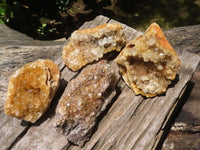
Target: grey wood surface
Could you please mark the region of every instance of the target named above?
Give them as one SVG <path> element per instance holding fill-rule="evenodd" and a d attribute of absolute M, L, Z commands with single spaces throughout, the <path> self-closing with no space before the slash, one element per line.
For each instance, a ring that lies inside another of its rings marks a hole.
<path fill-rule="evenodd" d="M 94 149 L 98 150 L 115 149 L 155 149 L 162 135 L 168 119 L 171 117 L 171 113 L 181 99 L 182 94 L 184 90 L 191 78 L 193 73 L 198 65 L 200 60 L 199 56 L 192 54 L 184 50 L 184 47 L 180 48 L 176 48 L 182 63 L 176 79 L 172 85 L 170 86 L 165 95 L 147 99 L 141 96 L 135 96 L 131 89 L 126 86 L 122 79 L 119 80 L 116 88 L 117 93 L 113 97 L 112 104 L 100 121 L 97 125 L 95 130 L 91 138 L 82 149 Z M 10 72 L 4 63 L 9 59 L 9 54 L 6 59 L 2 56 L 4 60 L 0 62 L 1 63 L 0 74 L 1 79 L 0 88 L 0 96 L 1 100 L 0 105 L 0 134 L 1 138 L 0 141 L 1 149 L 21 149 L 19 150 L 28 149 L 50 149 L 54 150 L 67 149 L 80 149 L 82 148 L 69 144 L 64 136 L 57 133 L 53 127 L 55 111 L 56 106 L 61 95 L 68 82 L 77 75 L 78 72 L 73 72 L 66 67 L 62 61 L 61 57 L 55 60 L 62 72 L 61 85 L 48 111 L 34 124 L 32 124 L 6 116 L 3 111 L 3 106 L 7 96 L 5 95 L 9 77 L 11 72 L 24 63 L 26 63 L 27 59 L 24 60 L 25 62 L 18 64 L 17 63 L 12 67 L 12 61 L 7 64 L 11 65 L 12 70 Z M 103 16 L 98 16 L 92 21 L 84 23 L 81 28 L 93 27 L 106 22 L 117 22 L 115 21 Z M 124 29 L 127 39 L 130 40 L 136 37 L 142 33 L 123 24 Z M 176 42 L 172 43 L 176 46 Z M 169 38 L 173 40 L 173 37 Z"/>
<path fill-rule="evenodd" d="M 38 41 L 31 38 L 23 34 L 11 29 L 6 26 L 2 24 L 0 27 L 0 80 L 1 78 L 0 87 L 0 137 L 1 135 L 0 141 L 1 149 L 10 149 L 16 141 L 17 141 L 24 135 L 31 125 L 31 124 L 24 122 L 20 120 L 9 117 L 5 115 L 3 109 L 6 98 L 6 93 L 10 76 L 16 69 L 29 62 L 34 61 L 40 58 L 43 59 L 49 59 L 56 60 L 60 56 L 62 52 L 62 48 L 65 40 L 53 41 Z"/>

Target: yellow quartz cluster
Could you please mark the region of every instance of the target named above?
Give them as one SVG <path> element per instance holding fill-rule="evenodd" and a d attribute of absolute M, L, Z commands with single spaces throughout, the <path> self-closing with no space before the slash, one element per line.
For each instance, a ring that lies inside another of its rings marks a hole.
<path fill-rule="evenodd" d="M 30 63 L 29 63 L 25 65 L 19 69 L 11 76 L 8 88 L 7 97 L 7 101 L 6 101 L 4 109 L 6 114 L 17 118 L 26 120 L 27 121 L 34 122 L 40 118 L 42 114 L 46 111 L 50 104 L 52 98 L 56 90 L 59 83 L 60 74 L 59 69 L 52 61 L 48 60 L 38 60 L 38 61 Z"/>

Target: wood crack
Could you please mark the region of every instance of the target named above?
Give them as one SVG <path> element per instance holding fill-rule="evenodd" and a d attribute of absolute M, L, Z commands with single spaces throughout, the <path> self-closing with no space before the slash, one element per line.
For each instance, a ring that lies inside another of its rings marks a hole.
<path fill-rule="evenodd" d="M 178 114 L 178 110 L 180 111 L 183 106 L 188 98 L 194 86 L 194 82 L 193 84 L 190 80 L 190 82 L 188 82 L 182 90 L 179 96 L 174 104 L 167 114 L 168 114 L 165 118 L 162 124 L 162 125 L 156 134 L 155 138 L 156 138 L 154 145 L 153 144 L 152 149 L 161 149 L 162 145 L 172 126 L 171 124 L 174 122 L 175 118 Z"/>
<path fill-rule="evenodd" d="M 20 135 L 19 133 L 19 135 L 11 144 L 8 148 L 5 149 L 7 150 L 11 150 L 13 146 L 16 146 L 14 145 L 18 142 L 24 137 L 31 126 L 32 125 L 30 122 L 29 124 L 21 133 Z"/>
<path fill-rule="evenodd" d="M 176 37 L 179 37 L 181 33 L 177 30 L 171 30 L 170 32 L 166 32 L 175 49 L 179 51 L 179 55 L 182 61 L 182 66 L 179 73 L 179 81 L 167 90 L 166 95 L 162 95 L 154 99 L 145 99 L 142 97 L 134 95 L 130 88 L 129 89 L 121 78 L 116 84 L 116 93 L 112 92 L 111 102 L 109 106 L 101 116 L 95 131 L 91 138 L 82 149 L 126 149 L 134 147 L 140 149 L 155 149 L 156 146 L 163 143 L 163 138 L 166 134 L 167 126 L 171 126 L 173 115 L 176 115 L 177 111 L 176 105 L 180 108 L 180 104 L 184 103 L 180 97 L 188 98 L 188 92 L 185 92 L 187 96 L 179 95 L 190 79 L 199 62 L 199 57 L 192 55 L 184 50 L 190 50 L 191 45 L 186 44 L 181 47 L 177 42 L 180 41 L 183 45 L 182 39 Z M 62 149 L 79 150 L 80 148 L 68 142 L 64 136 L 56 132 L 53 127 L 55 110 L 59 97 L 60 96 L 56 96 L 49 110 L 36 124 L 31 124 L 28 126 L 23 126 L 19 124 L 22 122 L 16 119 L 10 118 L 1 112 L 0 115 L 0 120 L 1 127 L 0 134 L 2 138 L 0 139 L 1 149 L 15 149 L 26 150 L 28 147 L 32 149 L 49 149 L 58 150 Z M 72 78 L 76 77 L 76 73 L 69 70 L 62 61 L 62 57 L 56 60 L 56 61 L 62 73 L 63 87 L 61 87 L 64 91 L 65 86 Z M 174 133 L 187 133 L 185 134 L 194 133 L 200 133 L 200 125 L 196 124 L 190 125 L 186 124 L 176 124 L 173 127 Z M 117 22 L 103 16 L 99 16 L 92 21 L 84 23 L 84 24 L 81 28 L 93 27 L 104 22 Z M 141 33 L 125 25 L 123 25 L 128 41 L 143 33 Z M 7 87 L 7 77 L 8 71 L 6 74 L 2 74 L 3 78 L 2 87 Z M 56 49 L 50 54 L 48 49 L 43 50 L 44 46 L 40 49 L 46 54 L 43 55 L 49 54 L 47 57 L 59 49 Z M 4 55 L 5 62 L 12 58 L 10 52 L 5 59 Z M 34 55 L 41 57 L 39 54 L 27 53 L 25 57 Z M 5 98 L 5 91 L 2 91 L 2 96 L 1 100 Z M 20 51 L 20 60 L 24 60 L 24 57 L 21 57 L 22 53 Z M 19 54 L 14 56 L 18 59 Z M 24 50 L 27 50 L 27 47 L 23 47 Z M 30 42 L 25 44 L 30 46 Z M 11 68 L 15 65 L 11 63 Z M 62 91 L 57 95 L 62 95 Z M 30 59 L 25 60 L 30 62 Z M 17 46 L 22 44 L 18 43 Z M 194 40 L 194 36 L 191 40 Z M 13 52 L 12 55 L 16 53 Z"/>

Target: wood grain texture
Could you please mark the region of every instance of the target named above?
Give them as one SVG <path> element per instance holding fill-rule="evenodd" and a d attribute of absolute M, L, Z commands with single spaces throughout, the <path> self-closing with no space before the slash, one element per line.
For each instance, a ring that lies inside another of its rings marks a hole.
<path fill-rule="evenodd" d="M 167 91 L 165 95 L 160 96 L 153 98 L 145 99 L 141 96 L 135 96 L 131 90 L 126 86 L 125 87 L 120 95 L 108 113 L 103 119 L 100 123 L 99 127 L 89 142 L 85 146 L 83 149 L 96 149 L 100 150 L 111 149 L 115 150 L 126 149 L 154 149 L 156 146 L 156 142 L 159 137 L 157 135 L 162 131 L 163 127 L 168 115 L 170 115 L 170 112 L 179 99 L 179 95 L 184 88 L 187 83 L 191 78 L 194 71 L 198 64 L 199 60 L 199 56 L 194 55 L 187 52 L 183 50 L 184 51 L 178 52 L 178 53 L 182 62 L 177 78 L 171 86 Z M 78 149 L 73 147 L 70 149 Z"/>
<path fill-rule="evenodd" d="M 160 137 L 158 136 L 161 132 L 165 125 L 165 122 L 170 115 L 170 111 L 173 111 L 176 105 L 180 95 L 181 91 L 184 91 L 184 88 L 189 80 L 191 79 L 192 75 L 196 68 L 199 62 L 199 57 L 195 55 L 189 53 L 184 50 L 178 50 L 177 52 L 182 62 L 181 69 L 180 69 L 176 79 L 169 89 L 167 90 L 166 94 L 152 99 L 145 99 L 141 96 L 135 96 L 131 90 L 127 86 L 123 89 L 121 94 L 110 109 L 108 113 L 103 119 L 100 123 L 97 130 L 92 137 L 88 143 L 82 149 L 88 150 L 89 149 L 103 149 L 101 150 L 110 149 L 148 149 L 155 149 L 157 145 L 156 144 Z M 133 33 L 132 36 L 125 35 L 130 39 L 134 38 L 134 35 L 138 35 L 141 33 L 135 33 L 135 29 L 131 32 L 129 27 L 127 32 L 126 31 L 126 27 L 124 26 L 125 31 L 127 33 Z M 72 146 L 68 149 L 80 149 L 80 148 Z"/>
<path fill-rule="evenodd" d="M 200 55 L 200 49 L 199 51 L 200 41 L 200 34 L 199 29 L 200 31 L 200 25 L 194 25 L 192 26 L 184 27 L 180 27 L 171 29 L 164 32 L 174 49 L 178 50 L 182 50 L 183 49 L 188 51 L 192 53 Z"/>
<path fill-rule="evenodd" d="M 64 67 L 63 68 L 63 63 L 61 62 L 62 58 L 58 58 L 58 60 L 56 61 L 62 70 L 61 74 L 61 81 L 62 87 L 57 91 L 62 91 L 61 93 L 57 95 L 54 99 L 54 103 L 52 103 L 50 108 L 46 114 L 48 115 L 42 117 L 42 118 L 35 123 L 39 125 L 37 126 L 31 126 L 27 133 L 21 138 L 19 142 L 15 143 L 17 144 L 13 146 L 13 149 L 19 149 L 24 150 L 28 148 L 26 147 L 30 147 L 34 149 L 46 149 L 59 150 L 68 146 L 69 144 L 65 137 L 57 132 L 53 126 L 55 121 L 54 117 L 55 111 L 56 106 L 61 95 L 67 84 L 78 72 L 74 72 L 69 69 L 70 68 Z M 106 22 L 110 19 L 105 17 L 101 16 L 95 19 L 94 18 L 94 22 L 87 22 L 82 25 L 81 28 L 85 28 L 92 27 Z M 52 114 L 52 118 L 49 118 L 49 113 Z M 40 137 L 39 139 L 37 138 Z"/>
<path fill-rule="evenodd" d="M 23 65 L 29 62 L 34 61 L 38 59 L 50 59 L 54 60 L 58 58 L 61 54 L 64 41 L 63 40 L 57 41 L 40 41 L 34 40 L 24 34 L 18 32 L 9 28 L 5 25 L 0 25 L 0 33 L 1 31 L 0 38 L 0 76 L 1 80 L 0 85 L 0 123 L 0 137 L 1 135 L 0 141 L 1 149 L 10 149 L 16 141 L 20 139 L 22 135 L 24 135 L 31 125 L 22 121 L 5 115 L 3 110 L 4 104 L 6 100 L 6 94 L 10 75 L 17 69 Z"/>
<path fill-rule="evenodd" d="M 43 41 L 35 40 L 22 33 L 19 32 L 8 27 L 4 24 L 0 24 L 0 47 L 5 46 L 48 46 L 63 45 L 63 40 L 47 41 Z"/>
<path fill-rule="evenodd" d="M 199 56 L 189 53 L 182 48 L 177 50 L 177 52 L 182 62 L 181 66 L 176 79 L 168 89 L 165 95 L 147 99 L 141 96 L 135 96 L 131 89 L 126 86 L 122 79 L 119 80 L 116 87 L 117 91 L 117 94 L 113 93 L 112 102 L 109 107 L 101 118 L 99 123 L 97 124 L 96 129 L 91 138 L 85 145 L 83 148 L 72 145 L 65 139 L 65 137 L 55 131 L 53 126 L 54 122 L 55 109 L 59 99 L 68 83 L 73 78 L 80 72 L 74 72 L 67 68 L 63 62 L 60 56 L 55 62 L 59 67 L 62 73 L 61 81 L 61 85 L 49 109 L 35 124 L 31 124 L 6 116 L 2 110 L 4 102 L 0 102 L 0 136 L 4 138 L 0 138 L 1 149 L 14 149 L 19 150 L 29 149 L 44 150 L 48 149 L 57 150 L 66 149 L 75 150 L 80 149 L 87 150 L 94 149 L 98 150 L 133 149 L 155 149 L 166 125 L 167 120 L 171 117 L 171 113 L 179 100 L 180 95 L 184 90 L 198 64 L 200 59 Z M 8 81 L 8 77 L 12 71 L 9 71 L 9 68 L 6 68 L 4 62 L 9 61 L 10 56 L 8 55 L 5 61 L 0 62 L 6 71 L 1 71 L 0 76 L 3 81 L 0 86 L 0 96 L 1 100 L 5 101 L 5 94 Z M 102 23 L 109 22 L 117 22 L 115 21 L 103 16 L 98 16 L 92 21 L 84 23 L 81 28 L 93 27 Z M 122 24 L 128 41 L 142 34 L 134 29 Z M 23 48 L 28 51 L 29 46 L 18 46 Z M 15 70 L 16 66 L 21 65 L 15 63 L 12 68 Z M 29 53 L 27 54 L 31 55 L 32 48 Z M 174 33 L 167 33 L 169 35 Z M 38 48 L 42 48 L 39 45 Z M 24 61 L 28 61 L 25 58 Z"/>

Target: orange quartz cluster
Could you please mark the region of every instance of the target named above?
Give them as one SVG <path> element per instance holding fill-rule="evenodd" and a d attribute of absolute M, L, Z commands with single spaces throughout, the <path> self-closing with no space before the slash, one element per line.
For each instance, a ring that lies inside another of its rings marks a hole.
<path fill-rule="evenodd" d="M 121 49 L 125 46 L 126 42 L 122 26 L 119 24 L 114 23 L 110 24 L 105 23 L 100 25 L 93 28 L 83 29 L 74 31 L 71 36 L 70 39 L 69 43 L 63 48 L 63 60 L 68 67 L 74 71 L 78 70 L 87 64 L 92 62 L 96 60 L 96 61 L 103 57 L 104 54 L 113 51 L 121 51 Z"/>
<path fill-rule="evenodd" d="M 171 80 L 174 80 L 181 63 L 175 51 L 169 43 L 166 38 L 159 26 L 154 22 L 146 31 L 144 34 L 135 39 L 131 40 L 121 52 L 116 59 L 120 69 L 120 72 L 127 85 L 132 88 L 135 94 L 141 94 L 147 97 L 152 97 L 164 93 L 171 82 Z"/>
<path fill-rule="evenodd" d="M 48 60 L 37 60 L 39 61 L 29 63 L 25 65 L 19 69 L 11 76 L 8 88 L 7 96 L 7 100 L 4 107 L 5 111 L 6 114 L 17 118 L 32 122 L 33 123 L 40 118 L 42 114 L 46 111 L 50 104 L 52 97 L 54 94 L 56 90 L 59 83 L 60 74 L 59 69 L 52 61 Z"/>

